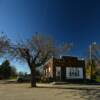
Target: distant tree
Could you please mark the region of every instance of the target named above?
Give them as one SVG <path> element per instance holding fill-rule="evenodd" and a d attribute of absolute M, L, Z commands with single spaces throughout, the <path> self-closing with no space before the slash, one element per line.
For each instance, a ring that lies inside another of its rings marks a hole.
<path fill-rule="evenodd" d="M 89 76 L 91 80 L 95 79 L 96 75 L 96 65 L 95 60 L 91 59 L 93 60 L 89 61 L 91 60 L 87 60 L 86 67 L 86 72 L 87 76 Z"/>
<path fill-rule="evenodd" d="M 14 52 L 11 53 L 15 54 L 13 55 L 20 59 L 26 61 L 30 69 L 31 73 L 31 87 L 36 87 L 36 67 L 40 67 L 41 66 L 52 56 L 56 56 L 62 53 L 64 53 L 68 51 L 71 47 L 73 45 L 69 44 L 65 43 L 66 44 L 59 45 L 55 45 L 54 41 L 50 38 L 37 33 L 36 35 L 32 36 L 32 38 L 28 40 L 14 45 L 13 50 L 14 48 Z"/>
<path fill-rule="evenodd" d="M 17 77 L 17 73 L 18 74 L 15 67 L 14 66 L 10 66 L 11 68 L 11 77 Z"/>
<path fill-rule="evenodd" d="M 7 53 L 9 52 L 10 48 L 10 41 L 7 37 L 7 35 L 6 37 L 3 33 L 1 34 L 0 35 L 0 57 L 2 57 Z M 1 74 L 1 66 L 0 69 L 0 77 L 2 77 Z"/>
<path fill-rule="evenodd" d="M 87 79 L 91 79 L 91 69 L 90 60 L 87 59 L 86 62 L 86 66 L 85 67 L 86 71 L 86 75 Z"/>
<path fill-rule="evenodd" d="M 16 68 L 12 67 L 10 64 L 9 60 L 5 60 L 0 66 L 0 76 L 2 76 L 2 79 L 7 79 L 11 77 L 15 77 L 17 75 Z"/>
<path fill-rule="evenodd" d="M 92 80 L 96 78 L 96 74 L 98 71 L 98 67 L 100 64 L 100 51 L 99 53 L 100 49 L 100 46 L 95 43 L 97 42 L 93 42 L 93 44 L 92 42 L 88 49 L 88 53 L 86 61 L 86 66 L 88 67 L 86 67 L 88 72 L 90 76 L 91 81 Z"/>
<path fill-rule="evenodd" d="M 4 79 L 8 79 L 11 75 L 11 69 L 10 64 L 8 60 L 5 60 L 0 67 L 1 75 L 2 75 Z"/>
<path fill-rule="evenodd" d="M 19 71 L 18 76 L 24 76 L 26 74 L 24 72 L 20 72 Z"/>

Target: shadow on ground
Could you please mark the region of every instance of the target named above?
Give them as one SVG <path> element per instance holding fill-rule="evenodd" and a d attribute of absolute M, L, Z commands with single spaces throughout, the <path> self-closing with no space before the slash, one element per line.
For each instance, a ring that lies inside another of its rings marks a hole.
<path fill-rule="evenodd" d="M 83 98 L 87 100 L 100 100 L 100 90 L 85 90 L 80 92 L 81 98 Z"/>
<path fill-rule="evenodd" d="M 73 98 L 71 99 L 74 100 L 100 100 L 100 90 L 77 90 L 69 89 L 71 90 L 65 91 L 67 90 L 56 93 L 55 97 L 56 96 L 61 96 L 61 95 L 65 97 L 67 99 Z M 64 94 L 65 94 L 65 95 L 64 96 Z"/>

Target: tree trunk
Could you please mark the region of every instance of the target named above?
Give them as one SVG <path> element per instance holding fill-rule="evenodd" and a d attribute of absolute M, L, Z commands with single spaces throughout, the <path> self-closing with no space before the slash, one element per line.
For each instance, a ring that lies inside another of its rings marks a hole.
<path fill-rule="evenodd" d="M 36 87 L 36 73 L 35 66 L 32 66 L 31 69 L 31 87 Z"/>

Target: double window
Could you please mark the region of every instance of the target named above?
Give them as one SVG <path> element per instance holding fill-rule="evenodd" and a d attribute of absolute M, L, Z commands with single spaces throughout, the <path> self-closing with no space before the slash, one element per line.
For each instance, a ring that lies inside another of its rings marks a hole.
<path fill-rule="evenodd" d="M 66 78 L 69 79 L 82 79 L 83 77 L 83 68 L 81 67 L 66 67 Z"/>
<path fill-rule="evenodd" d="M 78 77 L 79 75 L 79 69 L 77 68 L 72 68 L 71 70 L 70 68 L 69 76 L 75 77 L 73 76 Z"/>

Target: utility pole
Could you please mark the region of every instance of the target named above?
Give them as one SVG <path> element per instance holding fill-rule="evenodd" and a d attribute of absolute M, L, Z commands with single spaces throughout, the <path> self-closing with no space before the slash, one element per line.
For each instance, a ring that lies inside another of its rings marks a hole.
<path fill-rule="evenodd" d="M 91 81 L 93 78 L 93 68 L 92 61 L 93 63 L 92 59 L 93 61 L 92 57 L 92 54 L 94 47 L 95 49 L 96 43 L 97 42 L 93 42 L 89 47 L 89 58 L 91 70 Z"/>
<path fill-rule="evenodd" d="M 89 62 L 90 64 L 89 63 L 90 69 L 90 78 L 92 81 L 92 45 L 90 45 L 89 48 Z"/>

